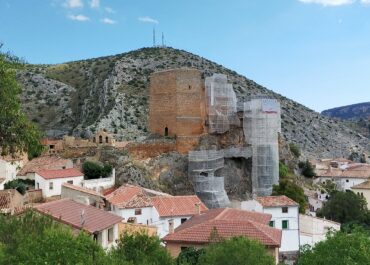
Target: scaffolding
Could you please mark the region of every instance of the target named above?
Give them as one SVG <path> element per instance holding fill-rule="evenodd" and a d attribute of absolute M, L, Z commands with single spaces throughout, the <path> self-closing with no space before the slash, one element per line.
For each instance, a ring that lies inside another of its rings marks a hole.
<path fill-rule="evenodd" d="M 208 114 L 208 119 L 209 133 L 224 133 L 230 129 L 230 125 L 240 125 L 239 120 L 236 115 L 237 109 L 237 102 L 236 95 L 233 89 L 232 84 L 227 83 L 227 76 L 223 74 L 213 74 L 213 76 L 205 78 L 206 98 Z"/>
<path fill-rule="evenodd" d="M 247 143 L 252 146 L 252 191 L 253 195 L 262 196 L 266 196 L 271 195 L 273 185 L 278 183 L 279 179 L 279 166 L 278 135 L 281 131 L 280 104 L 276 99 L 274 99 L 263 97 L 258 97 L 244 103 L 244 112 L 243 127 L 244 133 Z"/>
<path fill-rule="evenodd" d="M 227 207 L 230 203 L 230 202 L 224 187 L 224 176 L 216 176 L 216 171 L 224 167 L 224 154 L 223 150 L 203 150 L 201 151 L 190 151 L 188 155 L 189 160 L 189 164 L 188 168 L 189 176 L 193 181 L 196 194 L 199 196 L 202 201 L 206 204 L 208 208 L 214 208 Z"/>

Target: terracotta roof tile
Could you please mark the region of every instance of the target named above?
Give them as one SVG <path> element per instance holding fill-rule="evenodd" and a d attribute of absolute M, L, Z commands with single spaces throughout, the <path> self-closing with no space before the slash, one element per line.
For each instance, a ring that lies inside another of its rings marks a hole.
<path fill-rule="evenodd" d="M 79 177 L 84 175 L 83 173 L 78 170 L 74 168 L 70 168 L 68 169 L 47 170 L 42 170 L 35 172 L 43 178 L 46 179 L 68 178 L 71 177 Z"/>
<path fill-rule="evenodd" d="M 370 181 L 365 181 L 365 182 L 352 186 L 351 189 L 369 189 L 370 191 Z"/>
<path fill-rule="evenodd" d="M 342 169 L 340 168 L 333 168 L 322 170 L 316 171 L 316 173 L 317 177 L 324 177 L 345 178 L 363 178 L 365 179 L 370 178 L 370 165 L 366 164 L 356 163 L 352 163 L 347 166 L 347 167 Z"/>
<path fill-rule="evenodd" d="M 124 219 L 111 213 L 99 209 L 95 207 L 79 203 L 74 201 L 70 199 L 64 199 L 60 200 L 54 201 L 42 204 L 35 207 L 39 212 L 43 213 L 52 217 L 61 222 L 71 226 L 74 228 L 87 231 L 87 232 L 92 233 L 103 230 L 110 227 L 115 224 L 119 223 Z M 82 220 L 81 216 L 82 212 L 84 217 L 84 222 L 82 225 Z"/>
<path fill-rule="evenodd" d="M 197 214 L 197 209 L 196 204 L 199 204 L 201 213 L 208 210 L 208 208 L 201 201 L 196 195 L 191 195 L 189 196 L 158 196 L 151 199 L 154 207 L 155 207 L 161 217 L 172 216 L 187 216 Z"/>
<path fill-rule="evenodd" d="M 132 208 L 151 207 L 152 203 L 149 196 L 145 193 L 143 188 L 137 186 L 127 185 L 122 185 L 121 187 L 112 192 L 107 195 L 106 196 L 107 201 L 116 206 L 120 208 Z"/>
<path fill-rule="evenodd" d="M 17 175 L 23 176 L 27 174 L 28 173 L 33 173 L 40 170 L 51 170 L 67 168 L 72 168 L 73 164 L 71 160 L 53 156 L 41 156 L 43 157 L 38 157 L 33 159 L 26 163 L 23 167 L 18 173 Z"/>
<path fill-rule="evenodd" d="M 199 215 L 195 215 L 189 220 L 177 228 L 174 233 L 166 235 L 163 239 L 166 242 L 182 242 L 189 243 L 206 244 L 210 242 L 210 236 L 212 231 L 216 229 L 219 236 L 223 238 L 228 238 L 236 236 L 245 236 L 251 239 L 257 240 L 267 246 L 272 246 L 279 247 L 281 242 L 281 230 L 270 227 L 265 222 L 271 219 L 271 215 L 226 208 L 224 209 L 213 209 Z"/>
<path fill-rule="evenodd" d="M 280 195 L 282 196 L 275 196 L 257 197 L 256 200 L 264 207 L 272 207 L 291 206 L 298 206 L 299 204 L 293 200 L 284 195 Z"/>

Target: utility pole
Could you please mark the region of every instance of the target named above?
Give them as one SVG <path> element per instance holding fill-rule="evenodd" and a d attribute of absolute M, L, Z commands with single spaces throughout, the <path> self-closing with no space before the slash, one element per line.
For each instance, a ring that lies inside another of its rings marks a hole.
<path fill-rule="evenodd" d="M 164 33 L 162 31 L 162 47 L 165 47 L 164 40 Z"/>

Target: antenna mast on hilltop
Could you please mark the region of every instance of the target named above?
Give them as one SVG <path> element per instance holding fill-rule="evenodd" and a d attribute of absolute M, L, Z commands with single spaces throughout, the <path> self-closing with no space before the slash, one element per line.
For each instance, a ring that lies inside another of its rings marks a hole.
<path fill-rule="evenodd" d="M 155 27 L 153 27 L 153 47 L 156 47 L 156 43 L 155 32 Z"/>
<path fill-rule="evenodd" d="M 165 47 L 164 40 L 164 33 L 162 31 L 162 47 Z"/>

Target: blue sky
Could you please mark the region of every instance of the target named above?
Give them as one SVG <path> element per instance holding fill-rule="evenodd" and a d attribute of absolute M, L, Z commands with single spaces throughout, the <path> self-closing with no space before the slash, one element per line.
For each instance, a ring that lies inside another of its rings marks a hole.
<path fill-rule="evenodd" d="M 293 99 L 317 111 L 338 106 L 361 102 L 370 101 L 370 0 L 163 0 L 0 0 L 0 39 L 8 50 L 32 63 L 56 63 L 120 53 L 152 45 L 152 28 L 156 28 L 158 41 L 164 31 L 166 45 L 192 52 L 226 66 L 283 95 Z"/>

